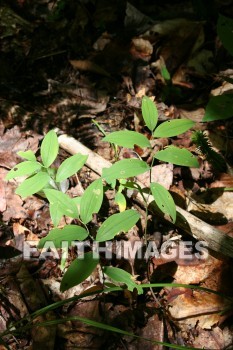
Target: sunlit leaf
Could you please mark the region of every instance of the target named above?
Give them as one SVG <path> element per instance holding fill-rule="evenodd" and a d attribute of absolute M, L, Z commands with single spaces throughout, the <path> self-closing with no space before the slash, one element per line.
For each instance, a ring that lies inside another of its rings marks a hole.
<path fill-rule="evenodd" d="M 51 202 L 49 208 L 50 215 L 52 222 L 55 227 L 58 226 L 60 221 L 64 214 L 63 210 L 61 210 L 59 202 Z"/>
<path fill-rule="evenodd" d="M 158 183 L 154 183 L 152 182 L 150 186 L 152 194 L 154 198 L 157 205 L 163 213 L 169 215 L 174 223 L 176 220 L 176 207 L 173 199 L 171 195 L 163 186 Z"/>
<path fill-rule="evenodd" d="M 178 119 L 174 120 L 171 120 L 164 122 L 158 126 L 154 132 L 153 136 L 156 137 L 171 137 L 176 136 L 185 132 L 191 128 L 195 124 L 192 120 L 186 119 Z"/>
<path fill-rule="evenodd" d="M 121 212 L 125 211 L 126 207 L 126 203 L 127 205 L 125 197 L 121 192 L 118 192 L 115 197 L 115 202 L 118 204 L 120 212 Z"/>
<path fill-rule="evenodd" d="M 9 172 L 6 177 L 6 180 L 9 180 L 18 177 L 28 175 L 30 175 L 37 171 L 41 169 L 42 165 L 39 162 L 35 161 L 26 161 L 18 164 L 12 168 Z"/>
<path fill-rule="evenodd" d="M 116 144 L 116 145 L 128 148 L 134 148 L 135 144 L 142 148 L 145 147 L 151 147 L 149 140 L 142 134 L 139 133 L 134 131 L 125 130 L 123 131 L 119 131 L 113 132 L 102 139 L 102 141 L 104 141 Z"/>
<path fill-rule="evenodd" d="M 145 162 L 138 159 L 124 159 L 119 161 L 114 164 L 109 168 L 104 168 L 102 173 L 102 177 L 110 184 L 113 181 L 117 179 L 123 179 L 139 175 L 149 170 L 149 165 Z"/>
<path fill-rule="evenodd" d="M 220 39 L 223 45 L 232 56 L 233 54 L 233 19 L 226 17 L 222 15 L 219 15 L 218 21 L 217 24 L 217 32 Z"/>
<path fill-rule="evenodd" d="M 120 213 L 114 214 L 104 221 L 97 233 L 96 240 L 102 242 L 102 241 L 111 240 L 116 235 L 120 233 L 121 232 L 126 232 L 136 224 L 140 217 L 139 213 L 136 211 L 131 209 Z"/>
<path fill-rule="evenodd" d="M 56 182 L 60 182 L 64 180 L 73 175 L 80 170 L 85 163 L 88 157 L 87 155 L 77 154 L 74 155 L 68 158 L 64 161 L 63 162 L 58 169 L 56 176 Z"/>
<path fill-rule="evenodd" d="M 187 150 L 183 148 L 183 149 L 173 146 L 169 146 L 164 150 L 157 152 L 154 157 L 159 160 L 166 162 L 167 162 L 178 165 L 192 167 L 199 167 L 199 165 L 198 161 L 192 153 Z"/>
<path fill-rule="evenodd" d="M 47 236 L 41 239 L 37 247 L 37 248 L 42 249 L 46 241 L 52 241 L 54 245 L 57 249 L 62 247 L 62 243 L 63 241 L 68 242 L 68 246 L 70 246 L 73 241 L 81 241 L 87 238 L 88 234 L 87 230 L 85 228 L 75 225 L 66 225 L 65 227 L 61 229 L 55 228 L 51 230 Z"/>
<path fill-rule="evenodd" d="M 158 118 L 158 111 L 155 104 L 151 99 L 146 96 L 144 96 L 142 100 L 142 115 L 145 123 L 148 128 L 152 131 L 153 131 L 157 124 Z"/>
<path fill-rule="evenodd" d="M 41 145 L 41 151 L 40 149 L 42 161 L 44 165 L 46 168 L 50 166 L 53 163 L 57 156 L 59 147 L 57 135 L 56 135 L 55 131 L 52 130 L 48 132 L 44 138 Z"/>
<path fill-rule="evenodd" d="M 223 94 L 225 95 L 213 96 L 211 97 L 206 107 L 205 113 L 204 117 L 202 121 L 205 122 L 227 119 L 233 116 L 233 94 Z"/>
<path fill-rule="evenodd" d="M 51 189 L 45 189 L 44 192 L 47 198 L 50 203 L 50 214 L 54 225 L 56 226 L 58 225 L 60 220 L 63 215 L 74 218 L 78 218 L 78 210 L 76 205 L 72 199 L 67 195 L 57 190 Z"/>
<path fill-rule="evenodd" d="M 29 196 L 38 192 L 41 190 L 49 183 L 50 179 L 49 175 L 45 172 L 40 172 L 23 181 L 23 183 L 16 189 L 15 193 L 19 195 L 24 198 L 25 197 Z"/>
<path fill-rule="evenodd" d="M 72 200 L 76 205 L 80 206 L 81 200 L 82 197 L 80 196 L 78 197 L 76 197 L 72 198 Z"/>
<path fill-rule="evenodd" d="M 86 224 L 90 221 L 92 220 L 92 216 L 94 213 L 98 213 L 102 204 L 103 198 L 103 188 L 102 179 L 98 179 L 91 183 L 93 184 L 88 186 L 81 198 L 80 207 L 80 216 L 84 224 Z"/>
<path fill-rule="evenodd" d="M 23 158 L 30 161 L 36 161 L 36 157 L 32 150 L 28 150 L 24 152 L 22 151 L 17 152 L 18 155 Z"/>
<path fill-rule="evenodd" d="M 115 281 L 126 284 L 128 289 L 133 292 L 134 289 L 136 288 L 138 292 L 138 294 L 143 294 L 143 290 L 141 286 L 135 283 L 134 280 L 133 276 L 129 273 L 119 268 L 106 266 L 104 267 L 103 268 L 103 272 L 107 275 L 114 281 Z"/>
<path fill-rule="evenodd" d="M 84 281 L 88 277 L 89 277 L 97 265 L 99 261 L 99 260 L 96 255 L 91 252 L 88 252 L 73 261 L 64 275 L 61 283 L 60 290 L 63 292 L 79 284 Z"/>

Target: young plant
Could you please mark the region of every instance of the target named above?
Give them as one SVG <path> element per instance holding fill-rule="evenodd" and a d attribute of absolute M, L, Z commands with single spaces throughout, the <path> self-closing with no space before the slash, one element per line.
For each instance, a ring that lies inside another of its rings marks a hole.
<path fill-rule="evenodd" d="M 85 240 L 88 236 L 97 242 L 104 242 L 114 239 L 119 233 L 128 231 L 136 224 L 141 216 L 136 210 L 126 208 L 126 201 L 122 192 L 124 188 L 130 188 L 137 189 L 144 198 L 147 215 L 148 207 L 145 191 L 132 179 L 136 176 L 152 169 L 153 163 L 149 165 L 141 159 L 124 159 L 116 162 L 109 168 L 103 169 L 102 176 L 87 187 L 82 197 L 70 198 L 65 192 L 67 187 L 63 184 L 71 176 L 81 169 L 87 159 L 85 155 L 77 154 L 66 159 L 57 169 L 53 165 L 58 153 L 58 145 L 57 134 L 51 130 L 45 137 L 41 145 L 41 162 L 37 161 L 34 153 L 30 151 L 18 153 L 27 160 L 15 166 L 7 175 L 7 180 L 20 176 L 28 176 L 17 189 L 16 193 L 24 197 L 37 193 L 43 194 L 49 202 L 50 215 L 55 228 L 51 230 L 47 236 L 39 241 L 38 249 L 51 244 L 56 248 L 63 248 L 63 241 L 66 241 L 66 249 L 79 241 Z M 193 126 L 193 122 L 187 119 L 167 121 L 158 126 L 158 111 L 153 101 L 145 96 L 142 102 L 142 114 L 146 125 L 151 132 L 152 137 L 172 137 L 184 132 Z M 61 284 L 61 291 L 64 291 L 84 281 L 93 271 L 101 260 L 98 252 L 90 245 L 86 251 L 71 263 L 64 275 Z M 116 194 L 116 200 L 119 204 L 120 212 L 112 215 L 105 220 L 97 231 L 95 237 L 91 237 L 88 227 L 94 214 L 99 212 L 103 201 L 103 181 L 114 188 L 118 185 L 118 190 Z M 118 146 L 132 148 L 136 145 L 142 147 L 151 147 L 150 142 L 145 136 L 137 132 L 125 130 L 112 133 L 104 137 L 103 141 L 112 143 L 117 151 Z M 168 146 L 167 148 L 156 153 L 153 158 L 163 161 L 186 166 L 199 167 L 197 159 L 187 150 L 172 146 Z M 149 191 L 154 197 L 156 203 L 163 213 L 167 215 L 175 224 L 176 218 L 176 209 L 175 204 L 169 192 L 160 184 L 151 182 Z M 140 295 L 144 291 L 135 281 L 134 277 L 125 271 L 118 268 L 101 266 L 102 273 L 117 283 L 122 282 L 131 292 L 135 287 Z M 63 215 L 68 216 L 78 221 L 78 225 L 66 225 L 61 229 L 57 227 Z"/>
<path fill-rule="evenodd" d="M 152 100 L 145 96 L 142 101 L 142 114 L 145 124 L 151 132 L 152 137 L 169 137 L 176 136 L 187 131 L 194 125 L 193 121 L 187 119 L 183 119 L 167 121 L 157 126 L 158 120 L 158 112 L 154 102 Z M 116 183 L 116 180 L 128 179 L 141 174 L 149 170 L 151 173 L 153 162 L 150 166 L 145 162 L 140 159 L 124 159 L 115 163 L 109 168 L 103 169 L 102 177 L 104 178 L 107 183 L 115 187 Z M 166 162 L 172 163 L 177 165 L 193 167 L 198 167 L 199 163 L 192 153 L 185 149 L 172 146 L 169 146 L 163 150 L 157 152 L 154 156 L 155 159 Z M 145 136 L 137 132 L 125 130 L 126 131 L 118 131 L 111 133 L 103 138 L 103 141 L 109 142 L 115 145 L 130 148 L 134 148 L 136 145 L 142 148 L 145 147 L 151 147 L 150 142 Z M 169 215 L 172 221 L 176 222 L 176 211 L 175 204 L 169 192 L 162 186 L 160 184 L 151 182 L 150 187 L 150 192 L 154 197 L 156 203 L 160 209 L 164 214 Z M 126 182 L 124 186 L 121 180 L 121 191 L 123 186 L 127 187 L 129 186 L 139 190 L 143 195 L 143 190 L 134 182 Z"/>
<path fill-rule="evenodd" d="M 65 182 L 67 178 L 79 171 L 88 157 L 81 154 L 77 154 L 68 158 L 61 164 L 59 168 L 55 168 L 53 164 L 58 154 L 59 149 L 57 136 L 54 131 L 50 131 L 45 137 L 41 145 L 41 162 L 37 161 L 35 154 L 31 150 L 17 153 L 26 160 L 16 165 L 6 176 L 6 180 L 10 180 L 22 176 L 27 176 L 25 180 L 17 187 L 16 193 L 22 197 L 26 197 L 36 193 L 45 196 L 49 202 L 49 207 L 51 218 L 55 228 L 50 231 L 48 235 L 40 240 L 38 248 L 51 247 L 52 241 L 52 248 L 67 248 L 76 242 L 85 240 L 89 235 L 87 224 L 91 221 L 94 213 L 98 213 L 102 204 L 103 198 L 103 183 L 101 178 L 94 181 L 85 191 L 82 197 L 71 198 L 63 192 L 67 189 Z M 64 275 L 61 285 L 61 291 L 64 291 L 80 283 L 90 275 L 99 262 L 99 256 L 94 252 L 87 252 L 72 263 Z M 111 239 L 122 231 L 126 232 L 133 227 L 141 216 L 134 210 L 130 209 L 121 213 L 115 214 L 105 220 L 99 230 L 97 231 L 96 240 L 100 242 Z M 64 215 L 70 217 L 79 221 L 81 226 L 77 225 L 66 225 L 63 229 L 56 228 Z M 139 287 L 133 281 L 129 281 L 129 286 Z M 67 242 L 63 247 L 63 241 Z"/>
<path fill-rule="evenodd" d="M 80 170 L 87 160 L 87 156 L 77 154 L 68 158 L 60 165 L 58 169 L 52 166 L 53 163 L 57 157 L 59 148 L 58 140 L 55 131 L 51 130 L 46 135 L 41 145 L 41 162 L 38 162 L 34 153 L 30 150 L 25 152 L 19 151 L 18 155 L 26 160 L 16 165 L 6 176 L 6 180 L 10 180 L 17 177 L 28 176 L 17 189 L 15 193 L 22 197 L 26 197 L 44 190 L 45 189 L 53 189 L 65 192 L 67 188 L 66 180 Z"/>
<path fill-rule="evenodd" d="M 160 70 L 160 73 L 164 81 L 164 84 L 162 88 L 161 95 L 162 101 L 169 103 L 174 103 L 182 100 L 182 93 L 180 88 L 179 87 L 174 85 L 172 81 L 172 78 L 167 68 L 164 60 L 162 56 L 160 56 L 160 62 L 159 66 Z"/>

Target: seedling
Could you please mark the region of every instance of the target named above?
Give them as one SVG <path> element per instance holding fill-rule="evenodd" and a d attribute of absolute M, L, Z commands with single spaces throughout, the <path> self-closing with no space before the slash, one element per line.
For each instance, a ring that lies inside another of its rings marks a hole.
<path fill-rule="evenodd" d="M 67 188 L 67 179 L 79 171 L 87 160 L 87 155 L 77 154 L 68 158 L 57 168 L 53 164 L 58 154 L 59 147 L 56 133 L 52 130 L 45 136 L 41 146 L 40 153 L 41 161 L 37 160 L 35 155 L 31 150 L 17 153 L 26 160 L 18 164 L 7 174 L 7 180 L 22 176 L 28 176 L 19 186 L 16 191 L 22 198 L 37 193 L 42 194 L 49 202 L 50 215 L 55 228 L 51 230 L 47 236 L 39 241 L 38 248 L 42 248 L 46 242 L 53 242 L 54 247 L 61 248 L 64 240 L 71 246 L 76 241 L 83 241 L 88 237 L 97 242 L 105 242 L 114 239 L 119 233 L 128 231 L 136 224 L 141 215 L 134 209 L 126 209 L 126 200 L 123 193 L 124 188 L 132 188 L 140 192 L 144 200 L 147 214 L 148 212 L 147 193 L 152 194 L 156 203 L 162 212 L 175 224 L 176 218 L 176 208 L 171 194 L 162 185 L 152 182 L 147 190 L 141 188 L 134 180 L 136 176 L 152 169 L 153 163 L 149 165 L 141 159 L 125 159 L 117 161 L 109 168 L 103 169 L 102 177 L 96 180 L 89 185 L 81 197 L 71 198 L 65 193 Z M 149 97 L 144 97 L 142 101 L 142 114 L 145 124 L 151 133 L 151 137 L 172 137 L 184 132 L 193 126 L 194 122 L 186 119 L 166 121 L 158 126 L 158 112 L 154 102 Z M 64 291 L 84 281 L 93 271 L 101 260 L 98 252 L 88 251 L 73 261 L 65 273 L 61 283 L 61 291 Z M 103 181 L 116 190 L 116 201 L 119 205 L 120 212 L 109 216 L 102 224 L 96 232 L 95 237 L 91 236 L 88 227 L 94 214 L 98 213 L 102 205 L 104 188 Z M 113 143 L 115 151 L 120 147 L 134 148 L 136 144 L 140 148 L 151 147 L 150 141 L 144 135 L 133 131 L 125 130 L 111 133 L 103 138 L 103 141 Z M 154 154 L 154 159 L 175 164 L 192 167 L 199 167 L 198 161 L 188 150 L 172 146 L 168 147 Z M 102 266 L 102 273 L 117 283 L 123 282 L 131 292 L 135 287 L 139 294 L 143 292 L 141 287 L 136 283 L 133 276 L 121 269 Z M 63 215 L 74 218 L 79 225 L 66 225 L 63 229 L 57 228 Z M 145 228 L 145 237 L 147 232 Z"/>

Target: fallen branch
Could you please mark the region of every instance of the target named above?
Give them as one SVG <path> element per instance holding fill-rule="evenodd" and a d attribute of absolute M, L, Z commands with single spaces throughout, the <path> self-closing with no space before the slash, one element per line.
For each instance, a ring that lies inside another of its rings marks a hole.
<path fill-rule="evenodd" d="M 176 208 L 178 215 L 176 223 L 176 226 L 182 229 L 190 235 L 198 240 L 205 241 L 210 249 L 226 256 L 233 257 L 233 239 L 229 236 L 186 211 L 177 206 Z M 108 161 L 91 150 L 78 141 L 71 137 L 67 135 L 63 134 L 58 137 L 60 147 L 72 154 L 80 153 L 88 156 L 86 164 L 89 168 L 101 176 L 103 168 L 109 168 L 112 164 Z M 144 206 L 144 202 L 140 194 L 138 194 L 136 199 Z M 154 213 L 158 214 L 157 209 L 152 204 L 151 209 Z M 153 196 L 149 196 L 148 203 L 154 202 Z M 138 181 L 137 182 L 141 187 L 145 187 Z"/>

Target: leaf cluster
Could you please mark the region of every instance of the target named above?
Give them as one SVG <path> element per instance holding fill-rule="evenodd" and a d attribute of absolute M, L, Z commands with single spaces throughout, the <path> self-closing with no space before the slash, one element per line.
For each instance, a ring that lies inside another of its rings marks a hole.
<path fill-rule="evenodd" d="M 140 218 L 140 214 L 134 209 L 127 209 L 124 188 L 132 187 L 141 193 L 147 206 L 145 191 L 133 180 L 136 176 L 152 170 L 153 161 L 151 166 L 141 159 L 125 159 L 116 161 L 111 167 L 103 169 L 102 177 L 92 182 L 86 189 L 81 197 L 71 198 L 65 193 L 68 186 L 67 182 L 69 177 L 77 173 L 86 162 L 88 156 L 78 153 L 64 160 L 58 168 L 53 164 L 58 155 L 59 147 L 56 132 L 52 130 L 47 133 L 42 142 L 40 152 L 40 161 L 38 161 L 34 153 L 30 150 L 17 153 L 26 160 L 18 164 L 8 173 L 6 179 L 10 180 L 16 177 L 27 176 L 15 192 L 22 197 L 26 197 L 36 193 L 41 194 L 48 199 L 51 217 L 54 227 L 45 238 L 41 239 L 38 246 L 39 250 L 52 241 L 54 247 L 64 249 L 62 241 L 68 242 L 68 247 L 72 246 L 74 242 L 83 241 L 89 237 L 97 242 L 105 242 L 113 239 L 120 233 L 129 231 L 137 222 Z M 158 113 L 155 103 L 149 98 L 145 96 L 142 101 L 142 114 L 145 124 L 151 132 L 151 137 L 170 137 L 179 135 L 192 127 L 195 123 L 187 119 L 171 120 L 158 125 Z M 64 275 L 61 284 L 61 291 L 64 291 L 84 281 L 93 271 L 101 261 L 99 254 L 93 251 L 88 251 L 73 261 Z M 102 205 L 104 192 L 103 182 L 115 189 L 115 199 L 119 206 L 120 212 L 107 217 L 96 231 L 94 238 L 90 234 L 88 226 L 94 215 L 98 213 Z M 136 144 L 140 148 L 151 147 L 150 139 L 135 131 L 124 130 L 111 133 L 103 138 L 103 141 L 112 143 L 116 151 L 120 147 L 134 148 Z M 167 148 L 156 153 L 153 158 L 162 161 L 185 166 L 198 167 L 198 161 L 188 150 L 172 146 L 168 146 Z M 162 212 L 175 224 L 176 218 L 176 208 L 171 194 L 160 184 L 151 182 L 149 191 L 153 196 L 156 203 Z M 135 287 L 140 295 L 142 290 L 129 273 L 119 268 L 102 266 L 102 273 L 106 275 L 116 283 L 124 283 L 131 292 Z M 76 220 L 77 224 L 71 224 L 61 228 L 57 228 L 63 215 Z"/>

